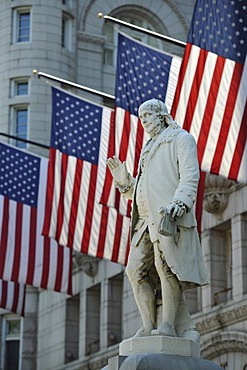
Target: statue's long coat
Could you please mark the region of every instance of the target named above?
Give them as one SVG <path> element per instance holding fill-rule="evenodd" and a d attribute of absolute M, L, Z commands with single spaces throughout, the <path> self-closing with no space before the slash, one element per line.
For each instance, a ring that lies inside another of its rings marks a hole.
<path fill-rule="evenodd" d="M 148 197 L 148 204 L 150 212 L 148 219 L 148 228 L 157 230 L 160 219 L 159 210 L 161 206 L 166 206 L 173 200 L 178 200 L 183 202 L 187 206 L 188 212 L 176 220 L 177 225 L 187 232 L 181 232 L 179 240 L 175 243 L 173 237 L 168 237 L 158 234 L 158 237 L 167 262 L 180 281 L 185 282 L 185 286 L 201 285 L 207 284 L 207 274 L 205 268 L 196 226 L 197 225 L 194 212 L 194 207 L 199 177 L 199 172 L 197 156 L 196 144 L 193 136 L 178 126 L 173 127 L 169 126 L 159 136 L 147 154 L 145 159 L 146 173 L 144 186 L 146 186 Z M 135 184 L 134 187 L 124 194 L 128 198 L 133 198 L 131 227 L 132 233 L 132 241 L 135 233 L 135 226 L 139 218 L 135 198 Z M 137 177 L 134 183 L 138 184 L 138 179 L 140 172 L 140 163 Z M 145 145 L 142 151 L 144 153 Z"/>

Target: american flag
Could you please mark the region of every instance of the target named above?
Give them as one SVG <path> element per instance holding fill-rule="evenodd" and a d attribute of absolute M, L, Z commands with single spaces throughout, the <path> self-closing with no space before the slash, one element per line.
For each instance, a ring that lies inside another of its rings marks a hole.
<path fill-rule="evenodd" d="M 118 46 L 115 97 L 116 95 L 115 110 L 115 137 L 111 138 L 115 141 L 115 148 L 111 154 L 111 156 L 115 154 L 121 161 L 126 161 L 127 169 L 132 175 L 136 175 L 140 152 L 144 143 L 147 139 L 142 126 L 138 118 L 138 109 L 141 104 L 148 99 L 156 98 L 165 101 L 169 111 L 171 107 L 177 83 L 178 75 L 181 63 L 181 58 L 163 52 L 148 46 L 129 37 L 123 34 L 119 33 L 118 38 Z M 107 170 L 106 177 L 101 199 L 101 203 L 117 209 L 121 214 L 129 216 L 131 207 L 129 202 L 115 189 L 109 169 Z"/>
<path fill-rule="evenodd" d="M 0 280 L 0 307 L 17 314 L 24 316 L 25 299 L 25 295 L 26 287 L 24 284 L 21 284 L 9 281 Z"/>
<path fill-rule="evenodd" d="M 240 0 L 197 0 L 180 73 L 178 86 L 174 100 L 172 114 L 179 123 L 194 136 L 197 142 L 199 163 L 201 170 L 226 177 L 241 182 L 247 182 L 247 149 L 246 145 L 247 125 L 246 97 L 247 93 L 247 71 L 246 56 L 247 24 L 246 20 L 247 10 L 247 4 Z"/>
<path fill-rule="evenodd" d="M 11 281 L 21 283 L 65 293 L 72 294 L 72 254 L 70 249 L 59 245 L 55 241 L 41 235 L 45 201 L 45 190 L 47 175 L 48 160 L 34 155 L 2 143 L 0 143 L 0 278 L 7 281 Z"/>
<path fill-rule="evenodd" d="M 128 254 L 129 226 L 129 219 L 118 214 L 116 210 L 103 206 L 99 202 L 106 170 L 106 163 L 110 145 L 109 138 L 112 110 L 79 97 L 75 95 L 53 87 L 52 92 L 52 126 L 48 181 L 47 186 L 46 207 L 43 234 L 55 238 L 61 245 L 67 245 L 77 251 L 97 257 L 124 264 L 126 263 Z"/>

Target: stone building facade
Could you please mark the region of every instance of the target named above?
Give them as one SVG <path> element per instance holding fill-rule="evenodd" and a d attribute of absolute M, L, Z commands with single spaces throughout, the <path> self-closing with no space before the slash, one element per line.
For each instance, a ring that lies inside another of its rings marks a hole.
<path fill-rule="evenodd" d="M 0 66 L 1 132 L 49 145 L 51 114 L 51 94 L 49 84 L 31 73 L 35 69 L 114 95 L 116 43 L 116 29 L 96 16 L 99 12 L 113 16 L 186 42 L 195 0 L 133 0 L 129 2 L 125 0 L 106 1 L 94 0 L 0 0 Z M 106 261 L 75 253 L 73 271 L 73 297 L 28 286 L 26 302 L 26 317 L 21 318 L 4 310 L 0 310 L 0 370 L 55 370 L 100 369 L 107 363 L 107 359 L 118 353 L 118 343 L 134 334 L 141 323 L 129 283 L 125 275 L 123 266 Z M 215 362 L 229 370 L 247 370 L 247 187 L 212 175 L 207 177 L 204 201 L 202 247 L 211 282 L 209 286 L 188 292 L 187 297 L 191 311 L 202 337 L 201 344 L 202 357 Z M 139 33 L 125 29 L 127 33 L 163 50 L 182 56 L 183 49 Z M 10 143 L 48 157 L 48 150 L 9 139 Z M 81 95 L 108 104 L 113 102 L 80 91 Z"/>

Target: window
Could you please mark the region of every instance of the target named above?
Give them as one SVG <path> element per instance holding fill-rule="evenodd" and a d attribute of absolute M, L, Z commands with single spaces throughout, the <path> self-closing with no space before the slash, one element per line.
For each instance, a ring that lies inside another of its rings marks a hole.
<path fill-rule="evenodd" d="M 27 78 L 19 78 L 11 80 L 11 97 L 28 95 L 29 93 L 29 83 Z"/>
<path fill-rule="evenodd" d="M 24 139 L 27 139 L 28 118 L 28 107 L 26 106 L 18 106 L 16 107 L 12 107 L 11 110 L 11 131 L 14 136 L 17 136 Z M 16 140 L 14 144 L 15 145 L 20 148 L 26 148 L 26 143 L 21 141 Z"/>
<path fill-rule="evenodd" d="M 27 137 L 27 126 L 28 112 L 27 108 L 23 108 L 22 110 L 21 108 L 16 110 L 16 136 L 26 139 Z M 26 143 L 18 141 L 16 143 L 17 148 L 18 147 L 26 147 Z"/>
<path fill-rule="evenodd" d="M 27 95 L 28 93 L 28 82 L 16 82 L 16 95 Z"/>
<path fill-rule="evenodd" d="M 66 306 L 66 312 L 65 335 L 65 363 L 68 363 L 78 359 L 79 353 L 79 311 L 80 313 L 79 306 L 80 298 L 79 294 L 67 299 Z"/>
<path fill-rule="evenodd" d="M 200 311 L 201 309 L 201 289 L 199 288 L 192 288 L 194 289 L 189 289 L 184 292 L 186 300 L 189 310 L 190 314 L 193 314 Z"/>
<path fill-rule="evenodd" d="M 19 13 L 18 22 L 18 42 L 22 42 L 29 41 L 30 33 L 30 13 Z"/>
<path fill-rule="evenodd" d="M 18 370 L 20 367 L 20 341 L 21 325 L 21 321 L 19 317 L 12 316 L 8 316 L 4 318 L 3 327 L 3 340 L 4 338 L 3 349 L 2 363 L 1 365 L 4 370 Z"/>
<path fill-rule="evenodd" d="M 19 77 L 10 80 L 10 96 L 12 103 L 10 109 L 10 134 L 17 136 L 23 139 L 27 139 L 28 124 L 29 116 L 28 106 L 29 102 L 29 98 L 28 96 L 30 92 L 29 89 L 29 79 L 26 77 Z M 26 148 L 26 143 L 22 141 L 18 140 L 12 140 L 12 144 L 20 148 Z"/>
<path fill-rule="evenodd" d="M 31 26 L 31 16 L 30 9 L 28 8 L 17 8 L 19 9 L 14 9 L 13 14 L 13 42 L 16 43 L 30 42 Z"/>
<path fill-rule="evenodd" d="M 68 13 L 64 12 L 62 14 L 62 26 L 61 39 L 61 43 L 62 47 L 67 49 L 71 51 L 72 49 L 72 18 Z"/>
<path fill-rule="evenodd" d="M 123 273 L 121 273 L 109 279 L 108 290 L 108 325 L 107 329 L 108 339 L 107 337 L 108 342 L 108 346 L 111 346 L 122 341 L 122 314 L 123 292 Z"/>
<path fill-rule="evenodd" d="M 109 23 L 104 23 L 104 34 L 106 37 L 106 41 L 104 53 L 104 64 L 107 65 L 114 66 L 115 61 L 116 57 L 117 43 L 117 33 L 116 29 Z M 138 32 L 134 30 L 126 29 L 126 27 L 118 26 L 117 28 L 124 31 L 126 33 L 137 40 L 141 41 L 152 46 L 157 48 L 163 50 L 162 41 L 154 37 L 152 37 L 143 33 Z M 154 31 L 153 27 L 150 26 L 146 20 L 139 18 L 131 16 L 126 15 L 122 15 L 118 18 L 127 22 L 140 27 Z"/>
<path fill-rule="evenodd" d="M 231 230 L 231 226 L 229 221 L 222 224 L 211 230 L 210 234 L 211 240 L 210 239 L 211 249 L 211 278 L 212 300 L 212 304 L 213 306 L 228 302 L 232 297 L 232 251 Z"/>
<path fill-rule="evenodd" d="M 100 304 L 101 298 L 100 289 L 101 287 L 99 283 L 97 285 L 87 290 L 87 294 L 86 313 L 87 317 L 86 318 L 86 356 L 91 354 L 99 351 L 100 347 Z"/>

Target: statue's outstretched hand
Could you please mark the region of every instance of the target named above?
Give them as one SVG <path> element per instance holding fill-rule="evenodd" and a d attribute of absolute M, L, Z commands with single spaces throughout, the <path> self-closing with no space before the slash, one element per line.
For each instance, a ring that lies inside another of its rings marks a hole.
<path fill-rule="evenodd" d="M 130 181 L 130 175 L 126 167 L 126 162 L 122 162 L 115 156 L 112 157 L 114 158 L 109 158 L 107 161 L 107 165 L 110 170 L 112 175 L 114 179 L 120 186 L 124 187 L 128 185 Z"/>

